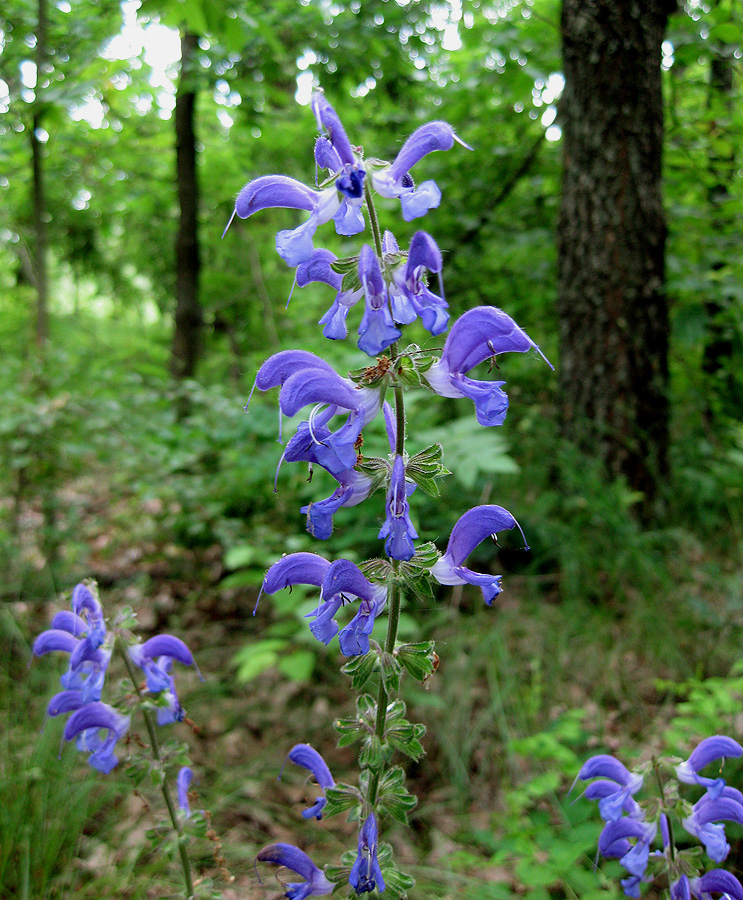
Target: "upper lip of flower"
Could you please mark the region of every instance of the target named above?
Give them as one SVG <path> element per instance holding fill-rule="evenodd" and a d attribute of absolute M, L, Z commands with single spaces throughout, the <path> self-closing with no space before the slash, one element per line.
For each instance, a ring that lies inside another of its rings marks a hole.
<path fill-rule="evenodd" d="M 322 895 L 330 893 L 336 887 L 313 862 L 308 855 L 295 846 L 284 843 L 275 843 L 264 847 L 256 856 L 256 860 L 273 863 L 287 868 L 306 879 L 304 884 L 290 884 L 286 885 L 289 889 L 286 895 L 294 900 L 301 900 L 314 895 Z"/>
<path fill-rule="evenodd" d="M 487 537 L 501 531 L 520 527 L 514 517 L 504 508 L 494 505 L 483 505 L 471 509 L 463 514 L 452 529 L 446 552 L 431 569 L 431 574 L 440 584 L 475 584 L 481 587 L 485 601 L 489 606 L 500 591 L 500 576 L 481 575 L 466 568 L 463 563 L 472 550 Z"/>

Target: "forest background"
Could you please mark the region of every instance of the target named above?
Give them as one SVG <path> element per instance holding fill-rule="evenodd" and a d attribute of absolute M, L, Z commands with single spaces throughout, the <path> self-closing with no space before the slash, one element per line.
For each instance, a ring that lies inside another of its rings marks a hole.
<path fill-rule="evenodd" d="M 277 757 L 299 740 L 329 751 L 328 713 L 348 702 L 337 653 L 312 642 L 303 617 L 313 604 L 300 590 L 253 608 L 265 570 L 282 552 L 317 549 L 298 512 L 323 486 L 284 466 L 274 494 L 277 415 L 275 397 L 258 397 L 243 411 L 256 369 L 270 352 L 302 345 L 347 370 L 359 365 L 355 346 L 325 342 L 316 323 L 328 302 L 313 286 L 295 290 L 286 312 L 293 274 L 275 254 L 274 232 L 297 223 L 293 212 L 268 211 L 221 234 L 247 179 L 275 171 L 308 180 L 316 126 L 308 104 L 312 80 L 320 83 L 354 141 L 392 159 L 403 137 L 427 120 L 444 118 L 474 150 L 430 156 L 426 166 L 445 196 L 426 224 L 444 251 L 444 286 L 454 314 L 483 303 L 501 306 L 527 330 L 559 370 L 554 377 L 524 358 L 500 364 L 512 402 L 505 430 L 482 429 L 453 401 L 431 404 L 422 392 L 412 403 L 414 451 L 440 439 L 453 472 L 439 501 L 416 495 L 420 536 L 441 543 L 466 504 L 501 503 L 520 520 L 532 550 L 526 555 L 515 542 L 480 550 L 479 568 L 504 573 L 505 593 L 490 610 L 471 591 L 447 590 L 404 614 L 400 633 L 438 638 L 441 668 L 427 684 L 406 687 L 406 700 L 428 727 L 427 756 L 410 771 L 412 787 L 427 798 L 398 851 L 419 880 L 418 896 L 540 900 L 614 895 L 612 869 L 591 871 L 598 827 L 566 791 L 587 754 L 621 751 L 626 762 L 667 748 L 680 753 L 711 732 L 741 735 L 743 595 L 743 305 L 741 242 L 743 119 L 740 89 L 743 12 L 734 0 L 665 5 L 660 47 L 665 262 L 656 291 L 669 311 L 663 331 L 642 344 L 617 395 L 643 397 L 644 364 L 668 360 L 660 429 L 649 438 L 588 420 L 582 432 L 566 414 L 566 396 L 609 395 L 615 355 L 595 340 L 600 359 L 570 352 L 568 320 L 615 322 L 601 275 L 587 265 L 586 309 L 574 306 L 566 276 L 565 142 L 575 110 L 563 102 L 571 11 L 602 4 L 540 0 L 237 4 L 194 1 L 9 0 L 0 14 L 0 393 L 2 605 L 0 609 L 0 897 L 161 897 L 171 889 L 167 864 L 142 841 L 155 815 L 141 798 L 128 798 L 116 773 L 99 780 L 68 749 L 59 761 L 57 721 L 39 732 L 55 669 L 44 661 L 28 669 L 31 639 L 49 622 L 52 601 L 84 576 L 96 577 L 107 609 L 134 606 L 144 635 L 162 629 L 187 636 L 207 679 L 182 697 L 199 729 L 191 735 L 203 804 L 210 809 L 235 881 L 224 897 L 254 896 L 253 855 L 268 840 L 296 839 L 295 818 L 285 804 L 303 789 L 275 781 Z M 342 509 L 324 553 L 359 560 L 374 556 L 383 510 Z M 656 3 L 603 4 L 642 20 Z M 740 832 L 727 868 L 741 876 Z M 321 831 L 329 856 L 338 852 L 338 838 Z M 352 759 L 330 749 L 339 771 Z M 207 841 L 199 865 L 214 867 Z M 323 242 L 341 254 L 341 238 Z"/>

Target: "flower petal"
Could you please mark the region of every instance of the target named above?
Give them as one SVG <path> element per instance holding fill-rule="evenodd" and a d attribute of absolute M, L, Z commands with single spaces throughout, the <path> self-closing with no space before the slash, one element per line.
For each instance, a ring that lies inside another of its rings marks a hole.
<path fill-rule="evenodd" d="M 235 210 L 238 216 L 244 219 L 261 210 L 268 208 L 292 208 L 313 211 L 319 202 L 320 192 L 313 190 L 295 179 L 281 175 L 267 175 L 250 181 L 239 193 L 235 205 Z"/>

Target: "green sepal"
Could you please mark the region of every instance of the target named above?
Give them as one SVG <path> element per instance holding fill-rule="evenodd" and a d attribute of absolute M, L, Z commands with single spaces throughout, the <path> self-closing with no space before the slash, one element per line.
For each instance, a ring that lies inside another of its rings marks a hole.
<path fill-rule="evenodd" d="M 336 272 L 343 275 L 358 269 L 358 256 L 350 256 L 352 257 L 338 258 L 331 263 L 331 269 Z"/>
<path fill-rule="evenodd" d="M 386 888 L 384 895 L 385 900 L 406 900 L 408 891 L 414 887 L 416 879 L 393 866 L 382 867 Z"/>
<path fill-rule="evenodd" d="M 389 584 L 392 580 L 394 575 L 394 571 L 389 561 L 381 558 L 375 558 L 364 562 L 359 565 L 360 570 L 368 580 L 381 584 Z"/>
<path fill-rule="evenodd" d="M 341 286 L 341 292 L 344 293 L 361 290 L 362 286 L 358 273 L 358 258 L 356 258 L 355 265 L 347 270 L 343 275 Z"/>
<path fill-rule="evenodd" d="M 404 720 L 385 730 L 385 738 L 390 745 L 415 761 L 425 755 L 425 751 L 419 739 L 425 734 L 426 728 L 424 724 L 410 723 Z"/>
<path fill-rule="evenodd" d="M 153 786 L 160 786 L 164 783 L 165 777 L 165 773 L 163 769 L 159 766 L 154 766 L 150 771 L 151 779 Z"/>
<path fill-rule="evenodd" d="M 333 724 L 334 729 L 338 735 L 338 747 L 344 747 L 349 746 L 361 740 L 368 732 L 368 728 L 355 717 L 351 718 L 336 719 Z"/>
<path fill-rule="evenodd" d="M 405 776 L 402 768 L 397 766 L 384 772 L 379 781 L 377 793 L 377 810 L 380 816 L 386 814 L 402 824 L 408 824 L 408 814 L 417 804 L 417 798 L 408 791 L 404 785 Z"/>
<path fill-rule="evenodd" d="M 350 785 L 343 783 L 337 783 L 333 786 L 325 789 L 325 795 L 327 802 L 323 810 L 323 818 L 326 819 L 345 811 L 352 809 L 357 805 L 360 809 L 362 805 L 362 798 L 358 789 Z"/>
<path fill-rule="evenodd" d="M 189 835 L 194 837 L 205 838 L 208 830 L 208 822 L 202 813 L 198 811 L 193 811 L 190 817 L 182 825 L 183 831 L 185 835 Z"/>
<path fill-rule="evenodd" d="M 414 556 L 409 560 L 400 563 L 397 575 L 398 581 L 407 592 L 417 595 L 433 596 L 433 591 L 429 574 L 431 568 L 439 558 L 439 552 L 433 543 L 427 542 L 418 547 Z"/>
<path fill-rule="evenodd" d="M 370 651 L 366 654 L 354 657 L 342 667 L 341 671 L 351 677 L 353 690 L 357 692 L 361 690 L 376 668 L 379 660 L 378 654 Z"/>
<path fill-rule="evenodd" d="M 337 884 L 343 883 L 347 885 L 349 879 L 352 867 L 352 862 L 351 864 L 336 866 L 326 865 L 323 870 L 325 875 L 328 880 Z"/>
<path fill-rule="evenodd" d="M 412 386 L 420 386 L 424 383 L 420 376 L 432 366 L 432 358 L 416 344 L 409 344 L 397 357 L 395 361 L 395 379 L 402 384 Z"/>
<path fill-rule="evenodd" d="M 375 457 L 366 457 L 355 466 L 356 471 L 363 473 L 371 478 L 370 494 L 373 493 L 387 482 L 390 470 L 388 462 L 383 459 Z"/>
<path fill-rule="evenodd" d="M 357 698 L 356 705 L 359 719 L 373 728 L 376 722 L 377 708 L 377 703 L 371 695 L 367 694 L 362 694 Z"/>
<path fill-rule="evenodd" d="M 384 652 L 378 657 L 380 673 L 387 694 L 394 694 L 399 692 L 402 667 L 394 655 Z"/>
<path fill-rule="evenodd" d="M 380 769 L 384 763 L 388 753 L 388 746 L 380 740 L 379 736 L 375 734 L 371 734 L 365 740 L 359 756 L 359 763 L 361 767 L 376 770 Z"/>
<path fill-rule="evenodd" d="M 440 492 L 437 480 L 452 473 L 443 465 L 443 448 L 441 444 L 435 443 L 416 454 L 409 460 L 406 466 L 406 475 L 412 479 L 424 492 L 434 497 L 440 497 Z"/>
<path fill-rule="evenodd" d="M 398 659 L 402 666 L 416 681 L 423 682 L 432 675 L 435 665 L 435 641 L 427 641 L 423 642 L 399 645 L 395 652 Z"/>

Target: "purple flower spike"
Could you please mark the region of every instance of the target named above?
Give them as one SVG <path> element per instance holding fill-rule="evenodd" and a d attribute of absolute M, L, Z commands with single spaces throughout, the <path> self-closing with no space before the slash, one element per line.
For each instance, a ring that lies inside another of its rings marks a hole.
<path fill-rule="evenodd" d="M 501 591 L 501 576 L 476 573 L 467 568 L 463 564 L 468 555 L 482 540 L 501 531 L 520 527 L 512 515 L 502 507 L 491 505 L 485 505 L 472 508 L 460 518 L 452 530 L 446 552 L 431 569 L 431 574 L 439 583 L 448 585 L 469 583 L 480 587 L 487 605 L 491 605 L 493 600 Z"/>
<path fill-rule="evenodd" d="M 319 797 L 313 806 L 303 811 L 301 815 L 305 818 L 315 817 L 319 821 L 322 817 L 322 811 L 327 803 L 324 793 L 329 787 L 333 787 L 335 783 L 328 767 L 321 755 L 308 744 L 298 744 L 291 749 L 287 758 L 296 764 L 310 771 L 323 792 L 323 796 Z"/>
<path fill-rule="evenodd" d="M 95 617 L 102 617 L 102 609 L 100 604 L 88 587 L 84 583 L 80 583 L 73 588 L 72 599 L 72 606 L 73 612 L 80 615 L 84 609 L 91 615 Z"/>
<path fill-rule="evenodd" d="M 385 884 L 377 856 L 378 833 L 376 819 L 373 811 L 366 819 L 359 832 L 357 857 L 354 863 L 349 876 L 349 882 L 357 894 L 370 892 L 376 889 L 382 894 L 385 890 Z"/>
<path fill-rule="evenodd" d="M 466 373 L 489 358 L 505 352 L 526 352 L 533 348 L 549 363 L 536 345 L 509 316 L 500 309 L 486 306 L 469 310 L 454 323 L 445 343 L 441 359 L 434 363 L 424 376 L 432 389 L 442 397 L 469 397 L 475 404 L 478 423 L 487 426 L 501 425 L 505 419 L 509 400 L 500 387 L 506 382 L 475 381 L 466 377 Z"/>
<path fill-rule="evenodd" d="M 87 742 L 93 751 L 89 758 L 90 765 L 101 772 L 108 773 L 117 765 L 118 760 L 114 753 L 116 743 L 129 729 L 130 717 L 119 714 L 115 709 L 102 702 L 97 701 L 89 703 L 72 713 L 64 729 L 64 739 L 68 741 L 86 733 Z M 109 733 L 104 740 L 96 740 L 99 730 L 105 730 Z"/>
<path fill-rule="evenodd" d="M 189 818 L 191 814 L 188 796 L 188 793 L 193 776 L 192 769 L 184 765 L 179 771 L 177 778 L 177 789 L 178 805 L 180 809 L 184 814 L 185 818 Z"/>
<path fill-rule="evenodd" d="M 289 869 L 306 880 L 301 883 L 291 883 L 283 885 L 286 889 L 285 896 L 290 900 L 305 900 L 309 897 L 323 895 L 331 893 L 335 886 L 312 861 L 309 856 L 297 847 L 284 843 L 276 843 L 264 847 L 256 856 L 257 861 L 268 862 Z"/>
<path fill-rule="evenodd" d="M 719 797 L 725 785 L 723 778 L 714 779 L 701 776 L 698 773 L 712 762 L 729 758 L 739 758 L 743 753 L 743 749 L 738 742 L 728 736 L 716 735 L 705 739 L 697 746 L 688 759 L 683 762 L 676 767 L 676 774 L 680 781 L 690 784 L 698 784 L 708 788 L 708 792 L 712 799 Z"/>
<path fill-rule="evenodd" d="M 397 454 L 393 467 L 386 503 L 386 519 L 378 535 L 379 539 L 385 538 L 385 551 L 390 558 L 405 561 L 411 559 L 415 552 L 414 540 L 419 537 L 411 521 L 408 498 L 415 488 L 414 484 L 407 485 L 405 477 L 405 467 L 402 457 Z"/>
<path fill-rule="evenodd" d="M 699 878 L 691 879 L 690 886 L 692 895 L 700 900 L 711 900 L 711 894 L 721 894 L 731 900 L 743 900 L 743 887 L 738 879 L 730 873 L 724 870 L 710 870 Z"/>
<path fill-rule="evenodd" d="M 409 172 L 423 157 L 434 151 L 452 149 L 455 140 L 467 147 L 454 134 L 451 126 L 441 121 L 433 121 L 419 128 L 410 136 L 401 149 L 392 165 L 372 174 L 372 180 L 375 190 L 383 197 L 400 199 L 405 220 L 410 221 L 426 214 L 428 210 L 438 207 L 442 194 L 433 180 L 424 182 L 416 189 Z"/>

